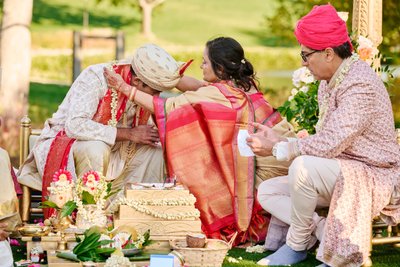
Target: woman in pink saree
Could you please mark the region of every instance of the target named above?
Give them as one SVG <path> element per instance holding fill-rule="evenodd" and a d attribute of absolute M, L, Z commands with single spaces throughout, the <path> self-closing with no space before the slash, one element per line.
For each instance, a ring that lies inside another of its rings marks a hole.
<path fill-rule="evenodd" d="M 228 239 L 237 232 L 236 244 L 251 240 L 256 242 L 264 239 L 269 219 L 265 214 L 255 198 L 256 157 L 243 157 L 238 153 L 237 136 L 240 129 L 245 129 L 251 133 L 255 132 L 251 122 L 259 122 L 271 127 L 277 124 L 283 132 L 290 131 L 289 126 L 283 122 L 280 116 L 264 98 L 257 88 L 252 64 L 246 59 L 241 45 L 232 38 L 221 37 L 207 42 L 202 61 L 203 78 L 206 82 L 183 76 L 177 87 L 186 91 L 181 95 L 165 99 L 146 94 L 127 84 L 115 73 L 105 70 L 105 75 L 109 84 L 125 94 L 133 101 L 154 113 L 159 130 L 160 140 L 164 149 L 169 175 L 177 178 L 197 199 L 196 206 L 200 211 L 203 231 L 208 237 Z M 277 165 L 268 165 L 272 172 L 287 171 L 287 165 Z"/>

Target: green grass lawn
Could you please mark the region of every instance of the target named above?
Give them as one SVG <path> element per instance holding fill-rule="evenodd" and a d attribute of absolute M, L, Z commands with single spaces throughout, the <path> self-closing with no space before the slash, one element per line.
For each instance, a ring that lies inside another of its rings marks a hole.
<path fill-rule="evenodd" d="M 261 0 L 244 1 L 240 0 L 221 1 L 207 0 L 168 0 L 154 10 L 153 23 L 153 31 L 157 37 L 156 41 L 165 45 L 184 46 L 200 46 L 213 36 L 226 35 L 234 37 L 247 46 L 269 45 L 268 32 L 263 19 L 273 12 L 276 0 L 265 1 Z M 54 33 L 60 31 L 66 33 L 69 29 L 82 29 L 83 13 L 86 7 L 89 12 L 89 28 L 110 28 L 123 30 L 127 35 L 127 45 L 129 50 L 146 40 L 139 33 L 141 16 L 137 8 L 130 6 L 127 1 L 121 1 L 125 4 L 117 6 L 109 5 L 110 1 L 104 1 L 98 5 L 96 0 L 35 0 L 32 21 L 33 47 L 60 48 L 68 48 L 72 44 L 63 42 L 67 37 L 56 33 L 56 39 Z"/>
<path fill-rule="evenodd" d="M 378 246 L 374 246 L 371 259 L 373 263 L 373 267 L 389 267 L 400 266 L 400 248 L 396 248 L 390 245 L 382 245 Z M 244 249 L 240 249 L 234 248 L 228 252 L 229 256 L 236 258 L 242 257 L 244 259 L 239 261 L 239 263 L 229 263 L 226 258 L 223 265 L 227 267 L 230 266 L 254 267 L 257 266 L 256 262 L 262 258 L 270 254 L 270 252 L 268 252 L 261 254 L 256 253 L 252 254 L 250 253 L 246 253 Z M 311 253 L 310 251 L 306 260 L 298 264 L 292 265 L 298 267 L 305 267 L 316 266 L 322 263 L 315 259 L 315 252 Z"/>

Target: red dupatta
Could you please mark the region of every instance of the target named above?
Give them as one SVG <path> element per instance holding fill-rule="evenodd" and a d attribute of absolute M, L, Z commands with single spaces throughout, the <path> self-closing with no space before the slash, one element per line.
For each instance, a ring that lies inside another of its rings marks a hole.
<path fill-rule="evenodd" d="M 213 102 L 202 102 L 183 105 L 167 114 L 164 109 L 165 99 L 154 97 L 154 103 L 155 113 L 161 141 L 165 151 L 169 174 L 177 176 L 180 182 L 187 186 L 197 199 L 196 206 L 200 211 L 203 230 L 208 236 L 222 238 L 230 236 L 233 232 L 240 232 L 239 242 L 250 238 L 256 241 L 265 238 L 267 219 L 260 215 L 262 209 L 255 199 L 254 185 L 255 171 L 255 157 L 240 157 L 237 147 L 237 136 L 239 129 L 246 129 L 253 133 L 253 128 L 249 123 L 254 121 L 261 122 L 268 120 L 267 125 L 273 125 L 280 121 L 280 117 L 264 99 L 261 93 L 248 95 L 239 89 L 221 83 L 213 85 L 231 102 L 232 108 Z"/>

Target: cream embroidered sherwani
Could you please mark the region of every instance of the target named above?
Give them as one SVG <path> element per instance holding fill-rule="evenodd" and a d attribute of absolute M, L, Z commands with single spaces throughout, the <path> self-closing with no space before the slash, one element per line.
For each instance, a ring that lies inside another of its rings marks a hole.
<path fill-rule="evenodd" d="M 371 235 L 371 221 L 375 216 L 380 215 L 389 223 L 393 224 L 400 221 L 400 199 L 392 196 L 399 196 L 400 180 L 400 146 L 397 144 L 392 109 L 389 97 L 385 87 L 380 79 L 366 63 L 359 60 L 352 64 L 348 73 L 340 84 L 330 89 L 326 81 L 321 81 L 318 98 L 320 105 L 328 97 L 326 116 L 317 134 L 306 138 L 297 140 L 297 146 L 301 155 L 306 155 L 338 161 L 340 168 L 340 172 L 337 176 L 330 202 L 330 207 L 318 253 L 317 258 L 330 266 L 359 266 L 367 259 L 370 247 Z M 272 219 L 267 243 L 272 241 L 279 242 L 279 231 L 283 230 L 282 225 L 275 225 Z M 310 205 L 316 201 L 310 198 Z M 316 227 L 311 224 L 309 229 Z M 301 204 L 307 207 L 307 202 Z"/>
<path fill-rule="evenodd" d="M 45 122 L 42 132 L 39 138 L 19 172 L 18 179 L 20 183 L 38 190 L 42 190 L 42 178 L 47 157 L 52 142 L 59 131 L 64 130 L 68 137 L 77 139 L 71 149 L 68 160 L 67 169 L 76 177 L 89 170 L 101 171 L 109 179 L 113 179 L 113 187 L 120 188 L 127 182 L 159 182 L 163 180 L 164 164 L 161 147 L 154 147 L 138 144 L 128 147 L 129 141 L 116 142 L 117 128 L 96 122 L 92 119 L 97 110 L 100 101 L 106 93 L 108 88 L 103 73 L 103 68 L 108 64 L 97 64 L 89 67 L 82 72 L 71 87 L 56 113 Z M 128 101 L 123 115 L 116 127 L 131 127 L 138 105 Z M 151 117 L 147 124 L 154 125 Z"/>

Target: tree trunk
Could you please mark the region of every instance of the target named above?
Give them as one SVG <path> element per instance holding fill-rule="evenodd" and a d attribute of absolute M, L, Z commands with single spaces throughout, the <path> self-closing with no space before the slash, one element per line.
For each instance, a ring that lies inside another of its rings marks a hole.
<path fill-rule="evenodd" d="M 150 38 L 150 39 L 155 37 L 152 31 L 152 12 L 154 8 L 166 0 L 139 0 L 139 4 L 142 12 L 142 23 L 141 27 L 142 33 L 145 37 Z"/>
<path fill-rule="evenodd" d="M 141 7 L 142 11 L 142 34 L 147 37 L 149 38 L 153 38 L 154 36 L 151 25 L 152 21 L 152 11 L 153 7 L 151 6 L 152 5 L 146 4 Z"/>
<path fill-rule="evenodd" d="M 10 155 L 15 157 L 18 153 L 19 139 L 19 120 L 27 113 L 28 105 L 29 81 L 31 62 L 31 40 L 30 27 L 32 16 L 33 0 L 4 0 L 3 9 L 3 15 L 1 28 L 0 55 L 1 74 L 0 79 L 0 115 L 3 119 L 2 129 L 0 137 L 0 145 L 9 151 Z"/>

